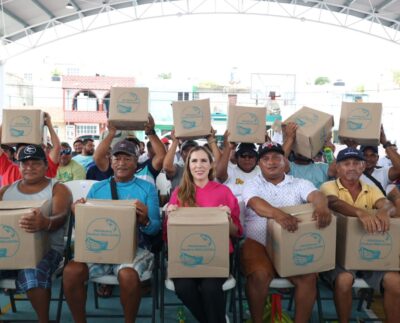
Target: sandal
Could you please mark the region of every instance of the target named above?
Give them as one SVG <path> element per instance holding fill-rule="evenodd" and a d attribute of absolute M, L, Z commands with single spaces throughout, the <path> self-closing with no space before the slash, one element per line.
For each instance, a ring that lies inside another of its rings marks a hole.
<path fill-rule="evenodd" d="M 99 284 L 97 287 L 96 292 L 99 297 L 104 298 L 108 298 L 112 296 L 113 289 L 113 285 Z"/>

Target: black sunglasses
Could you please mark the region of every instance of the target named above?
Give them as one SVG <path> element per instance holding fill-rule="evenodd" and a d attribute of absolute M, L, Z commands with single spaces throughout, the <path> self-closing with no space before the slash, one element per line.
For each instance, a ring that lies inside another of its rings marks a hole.
<path fill-rule="evenodd" d="M 70 155 L 72 151 L 70 148 L 68 148 L 60 151 L 60 155 Z"/>

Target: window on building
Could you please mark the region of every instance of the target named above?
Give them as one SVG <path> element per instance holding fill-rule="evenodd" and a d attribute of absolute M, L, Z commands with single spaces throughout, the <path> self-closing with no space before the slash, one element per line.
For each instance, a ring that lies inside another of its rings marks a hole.
<path fill-rule="evenodd" d="M 83 135 L 91 134 L 95 135 L 99 134 L 99 125 L 97 124 L 76 124 L 76 128 L 75 129 L 76 131 L 75 136 L 77 137 Z"/>

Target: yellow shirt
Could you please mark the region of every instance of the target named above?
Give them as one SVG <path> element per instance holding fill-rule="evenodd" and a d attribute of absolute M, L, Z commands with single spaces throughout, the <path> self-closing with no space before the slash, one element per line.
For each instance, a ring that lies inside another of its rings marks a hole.
<path fill-rule="evenodd" d="M 380 199 L 385 197 L 379 189 L 373 186 L 371 186 L 360 181 L 362 187 L 361 191 L 354 202 L 353 199 L 348 189 L 344 187 L 340 181 L 340 178 L 335 180 L 326 182 L 321 186 L 320 190 L 327 196 L 336 196 L 341 200 L 355 207 L 365 209 L 373 209 L 376 202 Z"/>

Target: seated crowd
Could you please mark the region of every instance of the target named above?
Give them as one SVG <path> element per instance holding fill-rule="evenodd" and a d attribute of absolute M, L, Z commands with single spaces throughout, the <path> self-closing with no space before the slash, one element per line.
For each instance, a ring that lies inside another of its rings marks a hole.
<path fill-rule="evenodd" d="M 241 269 L 246 280 L 245 287 L 252 322 L 263 322 L 263 312 L 272 279 L 278 276 L 266 250 L 267 220 L 272 218 L 287 231 L 295 232 L 298 228 L 299 219 L 282 211 L 281 207 L 309 203 L 314 207 L 313 217 L 318 228 L 324 228 L 332 222 L 332 211 L 358 218 L 367 233 L 381 233 L 389 230 L 391 217 L 400 217 L 400 194 L 397 185 L 400 181 L 400 157 L 395 146 L 388 141 L 382 127 L 381 140 L 386 156 L 380 160 L 377 146 L 360 146 L 354 141 L 346 142 L 347 147 L 335 153 L 337 157 L 332 163 L 316 161 L 291 151 L 296 139 L 296 123 L 287 123 L 283 129 L 283 145 L 273 142 L 267 136 L 264 144 L 228 142 L 229 132 L 224 133 L 224 141 L 218 146 L 215 131 L 211 130 L 204 147 L 194 140 L 181 141 L 171 132 L 171 142 L 165 138 L 161 141 L 156 133 L 154 119 L 150 114 L 144 130 L 148 140 L 146 145 L 129 132 L 120 131 L 110 125 L 96 148 L 92 139 L 76 140 L 72 145 L 60 141 L 52 125 L 50 116 L 46 114 L 45 123 L 49 130 L 51 145 L 40 146 L 21 143 L 14 147 L 0 145 L 0 200 L 51 200 L 51 217 L 44 217 L 38 209 L 23 217 L 18 225 L 27 232 L 48 231 L 50 235 L 50 250 L 35 268 L 15 271 L 0 270 L 0 278 L 15 276 L 17 291 L 27 294 L 40 322 L 48 322 L 51 290 L 51 277 L 62 259 L 64 230 L 68 213 L 79 203 L 85 203 L 86 199 L 72 201 L 72 194 L 63 183 L 74 180 L 96 180 L 86 198 L 108 200 L 114 199 L 111 185 L 115 185 L 118 199 L 131 200 L 136 209 L 139 242 L 136 256 L 132 263 L 114 264 L 99 264 L 70 261 L 64 270 L 63 283 L 66 300 L 75 322 L 86 322 L 86 283 L 90 278 L 113 274 L 118 277 L 121 303 L 126 322 L 134 322 L 139 308 L 141 297 L 141 283 L 151 272 L 154 263 L 148 237 L 157 236 L 166 226 L 169 214 L 180 207 L 219 207 L 228 214 L 230 239 L 243 238 L 240 250 Z M 396 271 L 349 271 L 337 265 L 334 269 L 320 274 L 312 273 L 287 278 L 295 287 L 295 322 L 309 322 L 316 298 L 318 276 L 331 284 L 339 322 L 348 322 L 351 314 L 352 288 L 355 277 L 363 277 L 372 288 L 383 293 L 383 302 L 387 322 L 400 322 L 400 274 Z M 176 294 L 199 322 L 225 323 L 225 301 L 222 289 L 225 278 L 173 278 Z M 109 286 L 102 286 L 97 292 L 105 297 L 112 292 Z M 162 224 L 159 206 L 165 206 L 166 216 Z M 334 151 L 335 147 L 330 138 L 324 143 Z M 234 252 L 234 244 L 230 241 L 230 252 Z M 371 209 L 377 210 L 374 216 L 367 211 Z"/>

